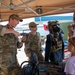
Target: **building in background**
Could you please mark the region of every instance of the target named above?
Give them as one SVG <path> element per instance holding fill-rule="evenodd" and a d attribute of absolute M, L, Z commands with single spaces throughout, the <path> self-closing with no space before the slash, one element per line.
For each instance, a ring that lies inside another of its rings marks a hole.
<path fill-rule="evenodd" d="M 73 13 L 65 13 L 67 14 L 63 13 L 65 14 L 52 15 L 48 16 L 50 15 L 47 16 L 35 17 L 35 22 L 40 24 L 41 22 L 43 26 L 43 28 L 45 24 L 46 26 L 48 21 L 53 21 L 58 20 L 61 26 L 61 27 L 63 30 L 65 34 L 64 33 L 65 37 L 64 35 L 64 40 L 67 40 L 68 33 L 67 30 L 67 26 L 71 24 L 73 21 Z M 47 36 L 47 30 L 45 29 L 43 30 L 42 30 L 45 36 L 46 34 Z M 42 34 L 41 30 L 40 33 Z"/>

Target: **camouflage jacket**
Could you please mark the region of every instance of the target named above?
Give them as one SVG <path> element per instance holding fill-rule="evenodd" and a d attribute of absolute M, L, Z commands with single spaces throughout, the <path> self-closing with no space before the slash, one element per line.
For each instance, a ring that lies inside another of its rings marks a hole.
<path fill-rule="evenodd" d="M 38 54 L 41 50 L 42 52 L 41 42 L 40 37 L 40 33 L 39 35 L 38 31 L 36 35 L 29 34 L 27 39 L 25 43 L 25 50 L 26 54 L 28 54 L 32 52 L 38 52 Z"/>
<path fill-rule="evenodd" d="M 5 26 L 0 25 L 0 67 L 3 65 L 4 65 L 4 66 L 9 68 L 10 67 L 14 67 L 17 63 L 16 58 L 17 48 L 17 44 L 18 40 L 15 36 L 15 35 L 11 33 L 9 34 L 4 34 L 4 36 L 1 36 L 1 32 L 3 27 L 7 27 Z M 3 63 L 4 63 L 5 64 L 3 64 Z"/>

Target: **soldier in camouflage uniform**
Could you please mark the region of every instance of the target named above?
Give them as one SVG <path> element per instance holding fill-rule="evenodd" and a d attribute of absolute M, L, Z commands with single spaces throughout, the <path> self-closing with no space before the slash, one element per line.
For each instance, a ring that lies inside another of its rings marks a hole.
<path fill-rule="evenodd" d="M 43 61 L 42 50 L 40 37 L 40 33 L 36 32 L 37 30 L 37 24 L 34 23 L 34 22 L 30 22 L 32 23 L 29 23 L 29 27 L 31 31 L 28 35 L 26 40 L 25 43 L 25 52 L 28 58 L 29 57 L 31 56 L 31 52 L 35 52 L 37 54 L 38 58 L 39 61 Z M 25 35 L 24 37 L 26 37 Z"/>
<path fill-rule="evenodd" d="M 18 42 L 18 37 L 20 34 L 18 32 L 13 29 L 14 28 L 15 28 L 17 24 L 18 24 L 20 19 L 18 15 L 14 14 L 10 15 L 8 24 L 6 26 L 0 25 L 0 75 L 18 75 L 19 71 L 19 66 L 17 62 L 16 55 L 17 51 L 17 47 L 22 47 L 23 43 L 22 42 Z"/>

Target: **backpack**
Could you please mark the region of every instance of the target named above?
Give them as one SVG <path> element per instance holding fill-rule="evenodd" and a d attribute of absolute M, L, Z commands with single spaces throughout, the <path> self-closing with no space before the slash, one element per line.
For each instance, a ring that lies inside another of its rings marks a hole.
<path fill-rule="evenodd" d="M 37 55 L 35 53 L 31 53 L 30 61 L 29 61 L 27 65 L 25 65 L 22 67 L 23 63 L 27 62 L 25 60 L 21 65 L 22 69 L 21 70 L 19 75 L 39 75 L 38 60 Z"/>

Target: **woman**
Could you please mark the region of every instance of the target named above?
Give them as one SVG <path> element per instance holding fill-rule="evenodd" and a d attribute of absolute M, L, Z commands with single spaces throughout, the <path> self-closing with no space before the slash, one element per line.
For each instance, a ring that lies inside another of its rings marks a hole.
<path fill-rule="evenodd" d="M 67 75 L 75 75 L 75 37 L 71 37 L 70 39 L 69 37 L 68 44 L 69 42 L 68 46 L 68 50 L 72 53 L 72 57 L 69 58 L 66 63 L 64 73 L 65 71 Z"/>

